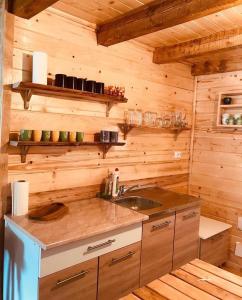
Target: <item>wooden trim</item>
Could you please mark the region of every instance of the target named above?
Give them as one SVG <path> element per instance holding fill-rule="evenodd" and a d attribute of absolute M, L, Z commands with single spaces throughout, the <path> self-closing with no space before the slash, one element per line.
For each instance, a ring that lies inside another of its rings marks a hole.
<path fill-rule="evenodd" d="M 238 48 L 242 47 L 242 28 L 238 28 L 236 29 L 228 30 L 213 34 L 203 38 L 197 39 L 175 45 L 166 47 L 160 47 L 155 49 L 153 57 L 153 62 L 158 64 L 162 64 L 174 62 L 183 60 L 194 57 L 203 55 L 207 55 L 220 52 L 225 50 Z"/>
<path fill-rule="evenodd" d="M 108 46 L 139 37 L 143 35 L 158 31 L 167 28 L 203 17 L 237 5 L 242 4 L 242 0 L 206 0 L 200 1 L 196 0 L 184 1 L 177 0 L 167 1 L 156 0 L 146 5 L 140 7 L 112 20 L 100 25 L 97 29 L 97 38 L 98 44 Z"/>
<path fill-rule="evenodd" d="M 9 4 L 9 12 L 12 13 L 17 16 L 27 19 L 29 19 L 47 8 L 57 2 L 59 0 L 40 0 L 42 1 L 34 0 L 11 0 Z"/>

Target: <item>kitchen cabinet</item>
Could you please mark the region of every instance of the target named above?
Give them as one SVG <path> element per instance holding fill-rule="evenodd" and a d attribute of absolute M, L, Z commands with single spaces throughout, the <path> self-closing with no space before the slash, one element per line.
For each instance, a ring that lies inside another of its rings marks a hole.
<path fill-rule="evenodd" d="M 103 255 L 99 259 L 99 266 L 98 289 L 98 300 L 115 300 L 127 294 L 135 289 L 139 288 L 140 262 L 140 254 L 141 244 L 142 243 L 138 242 L 133 244 Z"/>
<path fill-rule="evenodd" d="M 39 299 L 42 300 L 50 299 L 53 300 L 64 300 L 68 299 L 75 300 L 96 300 L 97 282 L 98 258 L 93 259 L 52 274 L 44 277 L 40 278 L 39 287 Z"/>
<path fill-rule="evenodd" d="M 199 233 L 200 211 L 200 207 L 194 207 L 177 213 L 176 216 L 175 232 L 174 241 L 173 267 L 173 270 L 181 266 L 198 257 L 199 243 Z"/>
<path fill-rule="evenodd" d="M 173 215 L 149 222 L 143 224 L 142 248 L 141 257 L 140 287 L 148 283 L 158 278 L 172 270 L 173 245 L 174 235 L 174 231 L 175 215 Z"/>

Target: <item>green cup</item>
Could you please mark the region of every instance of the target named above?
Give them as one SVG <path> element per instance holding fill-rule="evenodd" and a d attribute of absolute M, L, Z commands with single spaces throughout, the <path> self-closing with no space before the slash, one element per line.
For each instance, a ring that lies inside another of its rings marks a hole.
<path fill-rule="evenodd" d="M 20 132 L 20 140 L 23 141 L 30 141 L 32 137 L 32 130 L 21 129 Z"/>
<path fill-rule="evenodd" d="M 47 130 L 43 130 L 42 133 L 42 141 L 43 141 L 47 142 L 50 141 L 51 133 L 51 131 Z"/>
<path fill-rule="evenodd" d="M 60 131 L 60 141 L 63 142 L 68 142 L 68 131 Z"/>
<path fill-rule="evenodd" d="M 83 142 L 84 138 L 84 132 L 77 132 L 77 136 L 76 134 L 77 138 L 77 142 Z"/>

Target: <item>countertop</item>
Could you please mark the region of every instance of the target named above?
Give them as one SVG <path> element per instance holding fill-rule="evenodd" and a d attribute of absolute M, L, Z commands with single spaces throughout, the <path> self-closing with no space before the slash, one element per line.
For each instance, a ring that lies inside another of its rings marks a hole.
<path fill-rule="evenodd" d="M 231 228 L 232 226 L 232 225 L 225 223 L 212 219 L 201 216 L 200 218 L 199 237 L 202 239 L 207 239 L 220 233 Z"/>
<path fill-rule="evenodd" d="M 69 207 L 69 213 L 65 216 L 62 219 L 48 222 L 43 222 L 31 220 L 26 216 L 12 216 L 6 215 L 5 220 L 20 229 L 32 239 L 39 244 L 41 248 L 45 250 L 69 243 L 81 240 L 101 234 L 110 231 L 121 228 L 147 220 L 148 216 L 142 214 L 101 199 L 95 198 L 93 199 L 83 200 L 72 202 L 66 205 Z"/>
<path fill-rule="evenodd" d="M 191 196 L 186 194 L 182 194 L 174 192 L 157 187 L 148 187 L 150 188 L 145 188 L 131 191 L 126 193 L 124 197 L 133 196 L 138 196 L 155 201 L 161 203 L 161 207 L 139 211 L 143 214 L 150 216 L 159 216 L 168 214 L 176 212 L 192 207 L 200 205 L 201 201 L 199 198 Z"/>

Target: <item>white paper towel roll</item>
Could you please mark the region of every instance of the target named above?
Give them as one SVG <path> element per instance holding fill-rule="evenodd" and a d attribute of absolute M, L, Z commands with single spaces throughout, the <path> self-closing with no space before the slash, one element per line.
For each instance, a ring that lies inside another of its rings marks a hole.
<path fill-rule="evenodd" d="M 37 52 L 33 52 L 33 59 L 32 78 L 32 82 L 35 83 L 47 85 L 47 60 L 48 58 L 46 53 L 44 52 L 43 52 L 35 51 Z"/>
<path fill-rule="evenodd" d="M 16 181 L 12 183 L 12 215 L 17 216 L 24 215 L 28 213 L 29 192 L 29 182 L 24 180 L 20 180 L 22 181 Z"/>

